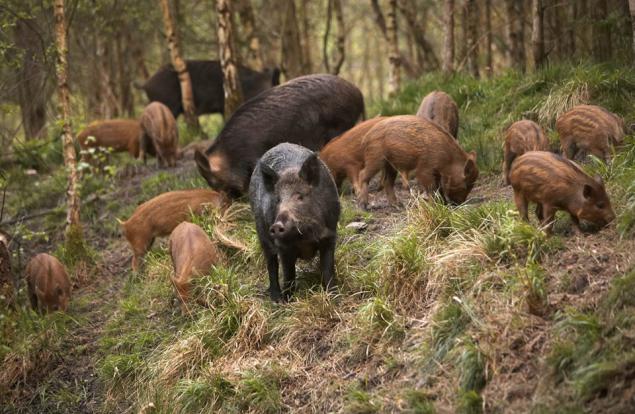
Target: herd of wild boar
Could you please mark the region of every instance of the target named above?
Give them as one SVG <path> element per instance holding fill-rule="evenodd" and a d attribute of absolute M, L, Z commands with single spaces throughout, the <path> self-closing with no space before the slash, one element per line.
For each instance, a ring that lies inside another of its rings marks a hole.
<path fill-rule="evenodd" d="M 228 120 L 222 131 L 205 151 L 194 150 L 194 158 L 200 174 L 212 188 L 167 192 L 141 204 L 121 226 L 133 252 L 132 267 L 135 271 L 156 237 L 169 236 L 169 249 L 174 269 L 173 284 L 183 304 L 189 296 L 191 278 L 208 272 L 211 267 L 227 259 L 201 228 L 187 221 L 190 213 L 202 213 L 207 207 L 225 211 L 235 199 L 248 195 L 269 277 L 269 294 L 273 301 L 287 300 L 294 290 L 296 259 L 310 259 L 319 253 L 323 288 L 330 290 L 336 287 L 335 250 L 340 204 L 338 191 L 347 178 L 361 207 L 369 208 L 369 182 L 381 171 L 381 186 L 390 205 L 398 202 L 393 188 L 398 175 L 406 188 L 412 175 L 427 202 L 464 203 L 478 178 L 477 153 L 464 151 L 458 138 L 459 110 L 451 96 L 439 90 L 426 95 L 416 115 L 382 116 L 365 120 L 364 99 L 358 87 L 334 75 L 307 75 L 277 86 L 277 77 L 246 70 L 240 76 L 249 98 Z M 583 222 L 589 228 L 606 226 L 615 216 L 602 179 L 588 176 L 576 163 L 589 153 L 608 161 L 613 147 L 622 143 L 625 133 L 623 119 L 598 106 L 578 105 L 557 119 L 556 128 L 561 140 L 561 156 L 550 151 L 548 138 L 537 123 L 522 119 L 508 127 L 504 137 L 503 179 L 513 190 L 515 204 L 523 219 L 528 220 L 528 203 L 534 203 L 540 224 L 550 233 L 557 209 L 567 211 L 578 230 Z M 134 157 L 156 156 L 160 166 L 175 166 L 178 152 L 178 136 L 175 119 L 182 111 L 176 74 L 164 67 L 144 87 L 151 101 L 139 120 L 111 120 L 94 122 L 78 135 L 81 147 L 106 146 L 115 151 L 127 151 Z M 66 309 L 70 295 L 70 282 L 59 260 L 42 253 L 31 260 L 26 271 L 31 302 L 40 309 Z M 200 73 L 219 70 L 217 63 L 197 61 L 193 77 L 196 105 L 202 113 L 222 110 L 221 74 L 206 78 Z M 196 82 L 205 82 L 209 85 L 198 87 Z M 282 285 L 278 277 L 282 265 Z"/>

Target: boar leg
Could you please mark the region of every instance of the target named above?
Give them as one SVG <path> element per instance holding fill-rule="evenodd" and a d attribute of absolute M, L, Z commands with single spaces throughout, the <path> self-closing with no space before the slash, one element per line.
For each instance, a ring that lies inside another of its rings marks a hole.
<path fill-rule="evenodd" d="M 578 217 L 573 214 L 570 213 L 570 216 L 572 221 L 574 225 L 574 230 L 579 233 L 582 233 L 582 230 L 580 226 L 580 222 L 578 218 Z"/>
<path fill-rule="evenodd" d="M 557 210 L 554 206 L 547 204 L 542 204 L 543 215 L 543 219 L 541 225 L 544 227 L 547 234 L 552 234 L 553 227 L 555 220 L 555 215 Z"/>
<path fill-rule="evenodd" d="M 572 140 L 567 142 L 563 142 L 562 149 L 564 157 L 569 159 L 573 161 L 578 152 L 578 149 L 576 143 Z"/>
<path fill-rule="evenodd" d="M 266 261 L 269 278 L 269 292 L 271 300 L 277 302 L 281 301 L 281 293 L 278 276 L 279 271 L 279 267 L 278 256 L 273 252 L 266 248 L 263 242 L 263 249 Z"/>
<path fill-rule="evenodd" d="M 322 241 L 319 248 L 320 256 L 320 264 L 323 288 L 328 291 L 333 291 L 336 285 L 335 272 L 335 238 L 329 238 L 329 239 Z"/>
<path fill-rule="evenodd" d="M 540 222 L 542 223 L 544 219 L 543 211 L 543 207 L 541 203 L 536 203 L 536 206 L 535 213 L 539 221 Z"/>
<path fill-rule="evenodd" d="M 434 191 L 441 188 L 439 181 L 434 175 L 432 170 L 420 165 L 416 171 L 416 178 L 417 182 L 421 189 L 425 192 L 428 197 L 425 197 L 426 199 L 435 192 Z"/>
<path fill-rule="evenodd" d="M 528 212 L 528 200 L 519 192 L 515 192 L 514 195 L 514 201 L 522 219 L 528 222 L 529 221 Z"/>
<path fill-rule="evenodd" d="M 395 168 L 388 164 L 387 163 L 384 169 L 383 176 L 384 192 L 389 202 L 389 204 L 393 205 L 397 203 L 397 199 L 394 190 L 394 185 L 398 171 Z"/>
<path fill-rule="evenodd" d="M 295 286 L 296 270 L 295 266 L 297 259 L 297 254 L 293 251 L 285 251 L 280 254 L 280 259 L 282 263 L 283 275 L 283 279 L 282 296 L 286 301 L 289 298 Z"/>

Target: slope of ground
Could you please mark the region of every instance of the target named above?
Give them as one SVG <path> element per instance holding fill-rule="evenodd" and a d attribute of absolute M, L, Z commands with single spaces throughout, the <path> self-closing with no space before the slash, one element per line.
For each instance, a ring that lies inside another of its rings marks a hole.
<path fill-rule="evenodd" d="M 224 216 L 209 215 L 191 217 L 213 236 L 213 227 L 222 223 L 228 235 L 248 246 L 244 252 L 223 248 L 231 260 L 197 282 L 196 292 L 210 307 L 191 306 L 182 314 L 169 283 L 170 259 L 163 240 L 156 243 L 141 273 L 129 273 L 126 246 L 118 237 L 115 218 L 127 217 L 138 203 L 166 190 L 204 186 L 191 161 L 182 163 L 177 170 L 156 172 L 155 168 L 138 166 L 119 167 L 110 182 L 89 179 L 83 198 L 96 200 L 84 209 L 90 223 L 89 237 L 98 257 L 88 283 L 77 290 L 69 319 L 55 314 L 41 318 L 31 313 L 9 314 L 12 324 L 3 319 L 2 332 L 14 332 L 14 339 L 2 341 L 3 364 L 22 359 L 15 371 L 23 376 L 2 393 L 4 400 L 26 411 L 79 412 L 334 412 L 357 413 L 394 412 L 633 412 L 634 404 L 635 353 L 635 242 L 632 235 L 635 218 L 635 141 L 630 137 L 609 168 L 593 161 L 586 168 L 605 177 L 618 219 L 608 228 L 596 234 L 574 234 L 565 214 L 559 216 L 551 238 L 533 225 L 520 221 L 511 202 L 511 190 L 503 186 L 499 175 L 502 128 L 524 114 L 538 117 L 550 134 L 554 118 L 575 103 L 589 101 L 606 107 L 634 120 L 635 75 L 631 69 L 584 65 L 556 67 L 528 76 L 511 73 L 492 80 L 478 81 L 462 76 L 446 79 L 433 75 L 407 86 L 397 99 L 374 105 L 375 113 L 414 113 L 421 97 L 434 88 L 450 91 L 461 107 L 460 143 L 477 151 L 482 175 L 467 204 L 453 209 L 399 189 L 400 207 L 387 207 L 382 194 L 372 194 L 370 212 L 358 210 L 351 195 L 344 195 L 336 256 L 339 294 L 327 295 L 320 289 L 316 262 L 300 264 L 298 290 L 289 304 L 272 304 L 265 293 L 267 276 L 246 202 L 239 202 Z M 12 205 L 42 208 L 47 196 L 32 196 Z M 35 220 L 29 230 L 35 240 L 48 222 Z M 53 245 L 60 238 L 53 230 L 41 246 Z M 346 226 L 355 220 L 369 224 L 364 231 Z M 47 340 L 31 340 L 43 331 Z M 50 363 L 32 363 L 45 355 Z M 61 217 L 51 216 L 49 226 Z"/>

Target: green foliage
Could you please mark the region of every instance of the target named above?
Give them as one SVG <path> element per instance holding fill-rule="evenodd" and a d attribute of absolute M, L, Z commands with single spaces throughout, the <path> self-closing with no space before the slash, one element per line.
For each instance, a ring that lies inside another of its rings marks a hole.
<path fill-rule="evenodd" d="M 278 413 L 282 408 L 281 396 L 279 388 L 281 381 L 284 377 L 282 369 L 278 367 L 246 372 L 237 387 L 236 397 L 239 402 L 238 405 L 241 410 L 255 410 L 261 413 Z"/>

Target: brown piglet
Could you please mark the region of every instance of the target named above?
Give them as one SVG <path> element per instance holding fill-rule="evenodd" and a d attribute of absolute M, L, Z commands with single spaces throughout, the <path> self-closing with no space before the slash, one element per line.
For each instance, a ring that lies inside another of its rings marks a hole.
<path fill-rule="evenodd" d="M 40 253 L 32 258 L 28 263 L 25 270 L 25 276 L 28 286 L 28 294 L 32 307 L 40 312 L 61 310 L 66 312 L 71 296 L 71 284 L 67 273 L 64 267 L 60 261 L 51 255 L 44 253 Z"/>
<path fill-rule="evenodd" d="M 216 265 L 224 261 L 224 255 L 210 239 L 202 228 L 195 224 L 187 222 L 181 222 L 172 232 L 169 239 L 169 249 L 171 256 L 175 274 L 171 279 L 178 295 L 183 304 L 187 301 L 190 295 L 190 287 L 192 278 L 208 272 L 212 266 Z"/>
<path fill-rule="evenodd" d="M 542 129 L 536 122 L 529 120 L 522 120 L 514 123 L 508 128 L 505 134 L 503 170 L 503 176 L 507 185 L 509 185 L 509 174 L 512 163 L 514 159 L 528 151 L 549 151 L 549 141 Z"/>
<path fill-rule="evenodd" d="M 428 194 L 439 189 L 445 201 L 457 204 L 464 203 L 478 176 L 478 169 L 476 163 L 476 152 L 466 153 L 446 131 L 434 122 L 411 115 L 389 117 L 375 125 L 364 137 L 364 167 L 360 174 L 361 189 L 359 199 L 361 206 L 366 207 L 368 203 L 368 185 L 371 178 L 384 168 L 384 190 L 391 204 L 397 201 L 394 192 L 394 182 L 398 171 L 403 178 L 411 171 L 415 172 L 417 182 Z"/>
<path fill-rule="evenodd" d="M 146 162 L 146 153 L 150 153 L 155 152 L 157 157 L 157 163 L 159 167 L 167 166 L 170 167 L 175 167 L 178 153 L 178 131 L 175 119 L 168 107 L 161 103 L 155 101 L 146 106 L 140 118 L 140 122 L 142 130 L 142 134 L 140 146 L 140 157 Z"/>
<path fill-rule="evenodd" d="M 139 121 L 128 119 L 113 119 L 107 120 L 95 121 L 79 133 L 77 138 L 81 149 L 85 151 L 91 148 L 103 147 L 112 149 L 115 152 L 123 152 L 127 151 L 132 157 L 137 158 L 139 154 L 140 139 L 142 131 Z"/>
<path fill-rule="evenodd" d="M 510 175 L 510 181 L 514 191 L 514 201 L 523 219 L 528 220 L 528 202 L 536 203 L 536 214 L 542 225 L 550 232 L 552 228 L 556 210 L 563 210 L 569 213 L 577 229 L 580 229 L 580 221 L 603 227 L 614 220 L 615 216 L 603 183 L 600 177 L 593 178 L 588 175 L 575 163 L 551 152 L 539 151 L 530 151 L 517 158 L 512 164 Z"/>
<path fill-rule="evenodd" d="M 433 91 L 424 97 L 416 114 L 419 117 L 433 121 L 450 133 L 456 139 L 458 139 L 459 116 L 458 107 L 454 100 L 446 93 L 442 91 Z"/>
<path fill-rule="evenodd" d="M 569 159 L 574 159 L 591 154 L 608 162 L 612 147 L 621 144 L 625 136 L 624 123 L 622 118 L 599 106 L 591 105 L 579 105 L 557 118 L 556 128 L 560 137 L 562 154 Z"/>
<path fill-rule="evenodd" d="M 160 195 L 140 205 L 128 220 L 121 223 L 123 233 L 130 244 L 133 251 L 132 270 L 137 271 L 139 259 L 144 256 L 156 237 L 168 236 L 180 222 L 186 221 L 191 213 L 199 214 L 207 207 L 223 210 L 229 206 L 230 200 L 222 193 L 206 189 L 194 189 L 168 192 Z"/>
<path fill-rule="evenodd" d="M 319 158 L 326 164 L 332 175 L 339 191 L 345 178 L 350 181 L 356 193 L 359 194 L 360 185 L 359 180 L 359 173 L 363 167 L 364 155 L 364 149 L 362 142 L 364 137 L 368 131 L 386 117 L 376 117 L 358 124 L 338 137 L 330 141 L 319 153 Z"/>

